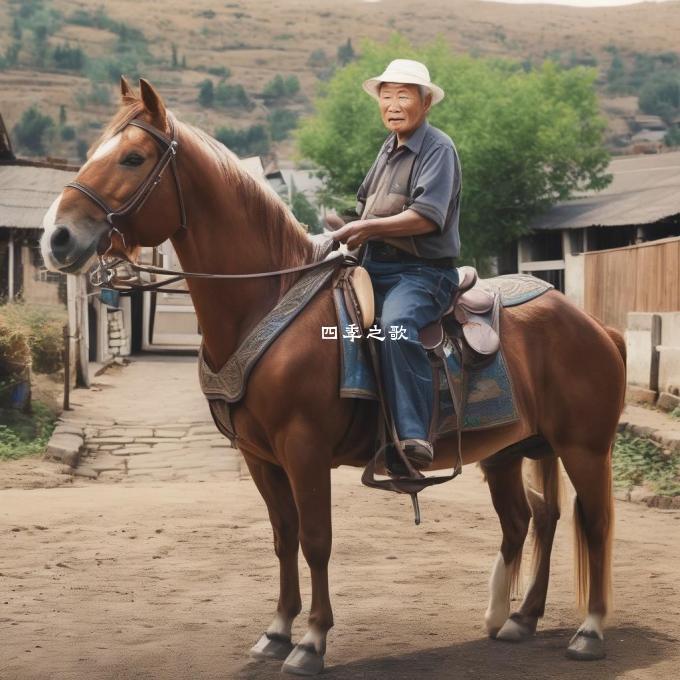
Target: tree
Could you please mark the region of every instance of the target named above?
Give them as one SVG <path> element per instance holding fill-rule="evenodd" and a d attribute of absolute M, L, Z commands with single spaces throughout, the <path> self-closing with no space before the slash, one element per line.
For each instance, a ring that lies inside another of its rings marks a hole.
<path fill-rule="evenodd" d="M 627 83 L 624 63 L 618 54 L 614 54 L 609 68 L 607 71 L 607 87 L 610 93 L 625 93 L 627 89 Z"/>
<path fill-rule="evenodd" d="M 295 190 L 292 195 L 291 204 L 291 210 L 297 219 L 308 227 L 308 231 L 313 234 L 321 233 L 322 229 L 320 228 L 318 215 L 316 210 L 303 193 Z"/>
<path fill-rule="evenodd" d="M 596 71 L 585 68 L 563 70 L 548 62 L 528 73 L 514 62 L 457 56 L 441 41 L 417 50 L 398 37 L 383 45 L 367 42 L 362 47 L 362 58 L 337 71 L 316 101 L 316 114 L 303 122 L 298 135 L 300 153 L 317 164 L 325 186 L 325 203 L 341 208 L 353 204 L 354 195 L 386 135 L 376 102 L 360 90 L 362 81 L 382 71 L 393 58 L 403 57 L 416 58 L 427 64 L 434 81 L 443 87 L 448 96 L 431 110 L 430 121 L 453 138 L 461 159 L 463 184 L 461 222 L 463 258 L 480 258 L 495 254 L 506 244 L 525 232 L 532 219 L 578 189 L 602 189 L 611 179 L 605 173 L 609 157 L 602 144 L 605 124 L 599 114 L 595 87 Z"/>
<path fill-rule="evenodd" d="M 253 125 L 247 128 L 238 130 L 227 127 L 218 128 L 215 133 L 215 138 L 239 156 L 243 157 L 257 155 L 265 155 L 269 153 L 270 145 L 269 135 L 265 126 L 261 125 Z"/>
<path fill-rule="evenodd" d="M 248 109 L 252 108 L 252 102 L 241 84 L 231 85 L 225 82 L 220 82 L 215 90 L 214 97 L 215 104 L 224 107 L 231 107 Z"/>
<path fill-rule="evenodd" d="M 273 109 L 269 115 L 269 121 L 271 132 L 271 137 L 273 141 L 281 141 L 287 138 L 289 131 L 295 128 L 297 124 L 297 120 L 298 116 L 296 112 L 288 109 Z"/>
<path fill-rule="evenodd" d="M 14 128 L 14 136 L 20 146 L 32 153 L 36 155 L 43 155 L 47 152 L 45 146 L 51 135 L 55 126 L 53 119 L 49 116 L 42 114 L 35 105 L 24 111 L 20 121 Z"/>
<path fill-rule="evenodd" d="M 267 83 L 264 88 L 262 94 L 266 99 L 275 100 L 293 96 L 299 92 L 300 86 L 299 80 L 296 76 L 292 75 L 285 78 L 278 73 L 274 78 Z"/>
<path fill-rule="evenodd" d="M 211 107 L 214 103 L 214 88 L 213 81 L 209 79 L 205 79 L 200 83 L 199 88 L 198 103 L 204 107 Z"/>
<path fill-rule="evenodd" d="M 680 77 L 675 71 L 662 71 L 655 75 L 647 81 L 640 92 L 639 103 L 640 108 L 643 112 L 660 116 L 669 124 L 680 112 Z"/>
<path fill-rule="evenodd" d="M 337 60 L 341 66 L 345 66 L 351 62 L 356 58 L 356 55 L 351 42 L 351 38 L 348 38 L 345 44 L 338 47 L 337 54 Z"/>

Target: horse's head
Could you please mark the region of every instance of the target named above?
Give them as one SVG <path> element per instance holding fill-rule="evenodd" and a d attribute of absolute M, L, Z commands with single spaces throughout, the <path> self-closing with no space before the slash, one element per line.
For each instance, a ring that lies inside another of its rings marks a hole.
<path fill-rule="evenodd" d="M 175 147 L 172 122 L 161 98 L 147 81 L 140 79 L 140 97 L 135 94 L 123 77 L 121 83 L 121 106 L 101 137 L 88 152 L 88 158 L 75 179 L 52 204 L 43 221 L 44 233 L 40 244 L 46 266 L 51 269 L 71 273 L 80 273 L 89 269 L 97 255 L 109 255 L 133 259 L 141 246 L 155 246 L 167 239 L 185 222 L 179 194 L 180 186 L 174 163 Z M 167 177 L 175 173 L 175 181 Z"/>

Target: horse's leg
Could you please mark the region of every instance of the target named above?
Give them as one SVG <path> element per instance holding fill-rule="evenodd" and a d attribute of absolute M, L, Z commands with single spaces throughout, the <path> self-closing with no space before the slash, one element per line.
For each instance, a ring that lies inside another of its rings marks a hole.
<path fill-rule="evenodd" d="M 498 633 L 497 638 L 508 641 L 523 641 L 535 633 L 538 620 L 544 615 L 549 579 L 551 553 L 556 526 L 560 515 L 559 500 L 560 476 L 558 460 L 553 454 L 539 461 L 532 462 L 534 474 L 526 488 L 527 497 L 531 510 L 534 540 L 533 578 L 518 612 L 511 615 Z"/>
<path fill-rule="evenodd" d="M 266 503 L 273 530 L 275 551 L 280 563 L 280 592 L 276 615 L 266 632 L 250 650 L 251 655 L 257 658 L 285 659 L 293 648 L 291 641 L 291 632 L 293 620 L 301 611 L 298 571 L 298 516 L 289 481 L 284 470 L 279 467 L 246 455 L 246 461 L 253 479 Z"/>
<path fill-rule="evenodd" d="M 525 493 L 522 476 L 522 459 L 518 458 L 503 464 L 482 466 L 490 489 L 493 503 L 500 521 L 503 535 L 501 548 L 493 568 L 490 580 L 490 600 L 485 616 L 485 621 L 490 637 L 496 638 L 510 615 L 510 596 L 513 583 L 517 578 L 522 554 L 522 550 L 529 526 L 530 510 Z"/>
<path fill-rule="evenodd" d="M 611 484 L 611 446 L 603 452 L 580 446 L 572 446 L 559 450 L 565 469 L 576 491 L 574 516 L 577 556 L 576 564 L 579 599 L 582 603 L 587 598 L 587 616 L 570 642 L 567 653 L 570 658 L 581 660 L 599 659 L 605 657 L 603 627 L 603 622 L 606 614 L 611 580 L 611 547 L 613 524 L 613 500 Z"/>
<path fill-rule="evenodd" d="M 303 553 L 310 569 L 312 590 L 312 599 L 307 632 L 283 663 L 282 671 L 302 675 L 315 675 L 323 670 L 327 633 L 333 625 L 333 614 L 329 596 L 328 571 L 332 540 L 331 507 L 330 452 L 321 444 L 302 443 L 300 439 L 296 451 L 286 458 L 290 463 L 289 473 L 300 520 L 299 537 Z"/>

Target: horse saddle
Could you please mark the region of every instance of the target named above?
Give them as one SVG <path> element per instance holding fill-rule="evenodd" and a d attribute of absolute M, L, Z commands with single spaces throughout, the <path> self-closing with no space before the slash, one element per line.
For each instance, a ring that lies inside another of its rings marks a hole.
<path fill-rule="evenodd" d="M 458 268 L 459 286 L 453 295 L 449 306 L 441 318 L 419 330 L 419 339 L 425 350 L 432 351 L 444 342 L 445 336 L 463 343 L 468 365 L 477 365 L 493 358 L 500 348 L 499 325 L 500 296 L 498 292 L 480 287 L 477 271 L 473 267 L 466 266 Z M 361 265 L 340 270 L 338 284 L 344 290 L 346 303 L 363 330 L 369 329 L 375 320 L 374 295 L 370 275 Z"/>
<path fill-rule="evenodd" d="M 477 365 L 493 358 L 500 349 L 499 323 L 500 315 L 500 293 L 496 290 L 489 290 L 480 286 L 476 270 L 471 266 L 458 267 L 459 285 L 452 297 L 451 304 L 440 318 L 419 330 L 419 338 L 425 350 L 432 351 L 443 343 L 446 335 L 453 340 L 457 340 L 462 343 L 468 365 Z"/>

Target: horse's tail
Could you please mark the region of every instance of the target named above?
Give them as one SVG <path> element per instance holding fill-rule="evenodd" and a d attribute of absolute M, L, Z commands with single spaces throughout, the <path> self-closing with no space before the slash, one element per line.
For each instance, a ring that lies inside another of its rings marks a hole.
<path fill-rule="evenodd" d="M 545 533 L 544 529 L 559 519 L 561 502 L 563 494 L 563 478 L 558 457 L 553 454 L 537 460 L 525 459 L 525 488 L 532 515 L 533 547 L 533 571 L 536 572 L 543 551 L 551 549 L 552 539 L 544 538 Z M 543 544 L 550 539 L 550 545 Z"/>
<path fill-rule="evenodd" d="M 574 500 L 573 522 L 574 526 L 574 568 L 578 606 L 582 608 L 587 607 L 590 581 L 589 558 L 585 520 L 577 495 Z M 606 496 L 603 504 L 606 516 L 601 519 L 606 522 L 606 530 L 604 538 L 603 555 L 604 564 L 602 570 L 604 581 L 601 585 L 606 609 L 609 609 L 612 597 L 611 561 L 612 555 L 614 517 L 614 501 L 612 483 L 611 455 L 613 450 L 613 443 L 609 453 L 610 461 L 608 468 L 608 480 Z"/>

